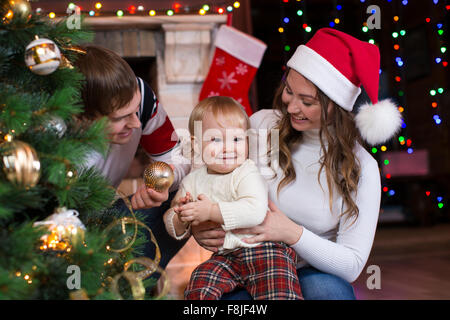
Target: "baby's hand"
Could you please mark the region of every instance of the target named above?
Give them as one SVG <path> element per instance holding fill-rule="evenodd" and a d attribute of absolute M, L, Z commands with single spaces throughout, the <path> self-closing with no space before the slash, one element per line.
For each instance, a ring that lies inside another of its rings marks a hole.
<path fill-rule="evenodd" d="M 191 222 L 195 226 L 202 222 L 206 221 L 211 220 L 211 215 L 213 207 L 213 202 L 205 195 L 202 194 L 198 196 L 198 201 L 185 204 L 179 207 L 178 210 L 179 216 L 181 221 L 186 222 Z"/>
<path fill-rule="evenodd" d="M 179 213 L 179 207 L 180 207 L 185 204 L 193 201 L 191 194 L 188 192 L 185 193 L 187 194 L 183 197 L 177 200 L 174 207 L 174 211 L 177 213 Z"/>
<path fill-rule="evenodd" d="M 176 214 L 177 214 L 180 221 L 185 222 L 181 218 L 180 212 L 181 213 L 180 207 L 185 204 L 193 201 L 191 194 L 188 192 L 186 192 L 186 195 L 178 200 L 175 204 L 174 208 L 173 209 Z"/>

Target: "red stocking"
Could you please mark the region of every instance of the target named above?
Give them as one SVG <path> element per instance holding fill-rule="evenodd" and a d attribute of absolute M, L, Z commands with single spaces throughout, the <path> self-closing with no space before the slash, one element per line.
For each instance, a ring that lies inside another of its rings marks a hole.
<path fill-rule="evenodd" d="M 243 105 L 248 115 L 252 115 L 252 109 L 249 102 L 248 95 L 251 83 L 261 62 L 262 58 L 267 46 L 261 41 L 253 37 L 241 32 L 234 28 L 223 25 L 219 30 L 216 39 L 216 47 L 211 66 L 200 93 L 199 100 L 212 96 L 228 96 L 234 98 Z"/>

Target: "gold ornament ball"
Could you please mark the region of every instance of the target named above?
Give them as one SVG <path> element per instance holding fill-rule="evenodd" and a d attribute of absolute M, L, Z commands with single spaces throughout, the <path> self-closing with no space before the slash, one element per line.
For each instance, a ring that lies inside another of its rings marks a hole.
<path fill-rule="evenodd" d="M 59 66 L 61 62 L 61 54 L 59 49 L 57 45 L 51 40 L 43 38 L 37 38 L 30 43 L 26 48 L 25 55 L 25 62 L 29 69 L 34 73 L 40 75 L 47 75 L 55 71 Z"/>
<path fill-rule="evenodd" d="M 12 20 L 14 16 L 22 18 L 28 18 L 32 11 L 30 3 L 26 0 L 7 0 L 9 1 L 4 1 L 4 3 L 0 9 L 0 18 L 2 22 L 4 22 L 8 23 Z"/>
<path fill-rule="evenodd" d="M 33 147 L 26 143 L 18 140 L 14 140 L 10 142 L 3 142 L 0 146 L 3 170 L 8 180 L 18 186 L 26 188 L 35 186 L 39 180 L 40 174 L 40 162 L 36 152 Z"/>
<path fill-rule="evenodd" d="M 174 174 L 172 168 L 165 162 L 158 161 L 152 163 L 147 166 L 144 172 L 144 181 L 146 186 L 155 190 L 159 192 L 162 192 L 168 189 L 173 184 L 174 178 Z"/>

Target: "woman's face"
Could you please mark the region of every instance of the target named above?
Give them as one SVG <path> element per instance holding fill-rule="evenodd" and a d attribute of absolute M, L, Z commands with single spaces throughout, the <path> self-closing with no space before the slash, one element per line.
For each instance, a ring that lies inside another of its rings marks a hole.
<path fill-rule="evenodd" d="M 321 115 L 321 110 L 322 108 L 318 99 L 317 98 L 317 90 L 315 86 L 299 73 L 296 71 L 291 69 L 288 73 L 285 82 L 285 87 L 282 93 L 282 100 L 285 105 L 287 105 L 287 111 L 290 116 L 290 121 L 293 128 L 298 131 L 305 131 L 313 129 L 319 129 L 321 125 L 320 119 Z"/>

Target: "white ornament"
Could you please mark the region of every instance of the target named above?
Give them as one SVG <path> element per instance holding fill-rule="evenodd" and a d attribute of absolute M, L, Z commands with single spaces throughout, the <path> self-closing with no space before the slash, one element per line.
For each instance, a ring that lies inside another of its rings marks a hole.
<path fill-rule="evenodd" d="M 47 75 L 55 71 L 59 67 L 61 60 L 61 54 L 59 49 L 57 45 L 51 40 L 43 38 L 38 38 L 32 41 L 26 48 L 25 53 L 25 62 L 32 72 L 39 75 Z"/>
<path fill-rule="evenodd" d="M 60 227 L 69 228 L 67 227 L 86 229 L 84 225 L 78 217 L 79 215 L 78 211 L 72 209 L 68 210 L 64 207 L 58 208 L 56 212 L 45 219 L 46 220 L 35 222 L 32 226 L 48 225 L 50 230 Z"/>

